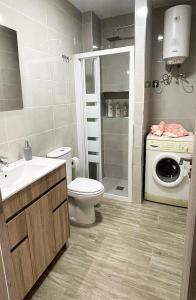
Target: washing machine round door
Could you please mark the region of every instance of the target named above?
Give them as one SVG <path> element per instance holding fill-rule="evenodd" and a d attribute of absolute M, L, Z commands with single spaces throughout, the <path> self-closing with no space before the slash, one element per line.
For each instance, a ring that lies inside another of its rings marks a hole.
<path fill-rule="evenodd" d="M 153 164 L 153 177 L 156 182 L 160 185 L 166 187 L 175 187 L 179 185 L 187 174 L 187 172 L 183 165 L 184 164 L 180 164 L 180 157 L 174 154 L 170 153 L 165 153 L 157 156 Z"/>

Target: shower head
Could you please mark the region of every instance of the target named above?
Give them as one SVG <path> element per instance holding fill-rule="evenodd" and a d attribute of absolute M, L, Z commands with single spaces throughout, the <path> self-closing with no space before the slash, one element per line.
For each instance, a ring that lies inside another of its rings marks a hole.
<path fill-rule="evenodd" d="M 112 37 L 105 38 L 110 42 L 113 42 L 125 40 L 130 40 L 134 39 L 134 36 L 124 36 L 126 37 L 120 36 L 119 32 L 120 34 L 119 30 L 120 31 L 124 29 L 131 28 L 135 26 L 134 24 L 129 24 L 131 25 L 121 26 L 116 28 L 115 31 L 116 35 L 115 33 Z"/>
<path fill-rule="evenodd" d="M 115 36 L 111 37 L 107 38 L 107 39 L 109 42 L 113 42 L 121 40 L 122 39 L 118 36 Z"/>
<path fill-rule="evenodd" d="M 130 36 L 131 37 L 124 37 L 116 36 L 112 36 L 114 37 L 109 37 L 106 39 L 110 42 L 113 42 L 127 40 L 131 40 L 135 38 Z"/>

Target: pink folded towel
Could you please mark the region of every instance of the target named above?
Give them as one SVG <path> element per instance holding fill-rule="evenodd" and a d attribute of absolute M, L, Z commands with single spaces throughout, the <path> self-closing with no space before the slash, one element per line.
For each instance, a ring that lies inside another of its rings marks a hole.
<path fill-rule="evenodd" d="M 189 135 L 189 133 L 185 130 L 181 124 L 175 124 L 177 123 L 171 124 L 166 124 L 165 122 L 161 121 L 159 125 L 152 125 L 151 128 L 151 133 L 158 136 L 162 136 L 177 137 L 181 137 Z"/>

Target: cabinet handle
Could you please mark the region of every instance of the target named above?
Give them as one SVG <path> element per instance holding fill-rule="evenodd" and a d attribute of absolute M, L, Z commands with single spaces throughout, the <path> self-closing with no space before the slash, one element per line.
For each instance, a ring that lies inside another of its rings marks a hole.
<path fill-rule="evenodd" d="M 58 205 L 53 211 L 53 213 L 57 210 L 66 202 L 67 202 L 67 199 L 66 199 Z"/>
<path fill-rule="evenodd" d="M 26 236 L 13 247 L 10 251 L 12 253 L 15 249 L 16 251 L 16 247 L 17 249 L 27 238 L 28 240 L 28 235 Z"/>

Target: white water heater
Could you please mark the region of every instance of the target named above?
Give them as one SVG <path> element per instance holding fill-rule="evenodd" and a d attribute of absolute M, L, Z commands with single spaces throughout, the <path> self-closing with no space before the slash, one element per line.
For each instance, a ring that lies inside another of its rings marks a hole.
<path fill-rule="evenodd" d="M 191 22 L 191 15 L 192 9 L 190 5 L 177 5 L 166 10 L 165 14 L 164 23 L 164 30 L 163 53 L 163 58 L 167 64 L 171 65 L 182 64 L 189 55 L 190 32 Z"/>

